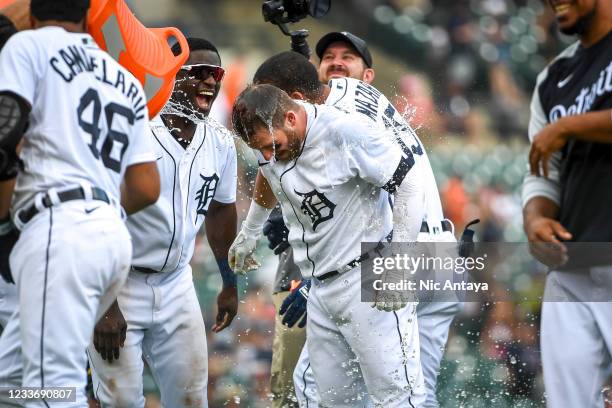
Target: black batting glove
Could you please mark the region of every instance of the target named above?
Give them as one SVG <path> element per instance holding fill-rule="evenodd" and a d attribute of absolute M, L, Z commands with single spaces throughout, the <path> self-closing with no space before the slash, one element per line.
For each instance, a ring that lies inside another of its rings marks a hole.
<path fill-rule="evenodd" d="M 306 279 L 301 281 L 298 287 L 291 291 L 291 292 L 283 302 L 279 311 L 279 315 L 284 315 L 282 323 L 288 327 L 292 327 L 301 319 L 298 325 L 299 329 L 305 327 L 307 320 L 307 304 L 308 296 L 311 285 L 311 279 Z"/>
<path fill-rule="evenodd" d="M 263 233 L 267 238 L 269 242 L 268 247 L 273 250 L 275 255 L 279 255 L 290 247 L 288 240 L 288 235 L 289 231 L 284 222 L 281 212 L 275 210 L 264 224 L 263 229 Z"/>

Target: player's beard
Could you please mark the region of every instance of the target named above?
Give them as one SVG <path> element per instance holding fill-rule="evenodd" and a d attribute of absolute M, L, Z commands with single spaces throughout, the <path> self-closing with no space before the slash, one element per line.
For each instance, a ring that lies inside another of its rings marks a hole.
<path fill-rule="evenodd" d="M 284 131 L 287 136 L 288 145 L 290 153 L 289 161 L 295 158 L 299 155 L 302 145 L 303 139 L 300 139 L 296 131 L 289 128 L 285 128 Z"/>
<path fill-rule="evenodd" d="M 589 12 L 578 19 L 575 24 L 571 26 L 564 29 L 560 28 L 561 32 L 566 35 L 574 35 L 583 36 L 586 32 L 591 24 L 596 14 L 598 2 L 596 0 L 593 7 Z"/>

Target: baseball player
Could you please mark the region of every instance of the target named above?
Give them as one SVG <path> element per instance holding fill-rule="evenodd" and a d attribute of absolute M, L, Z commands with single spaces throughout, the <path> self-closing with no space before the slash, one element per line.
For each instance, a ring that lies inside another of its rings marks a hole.
<path fill-rule="evenodd" d="M 8 273 L 8 269 L 3 270 L 1 265 L 8 265 L 8 259 L 4 259 L 0 264 L 0 274 L 6 274 L 6 279 L 0 279 L 0 333 L 7 323 L 12 313 L 17 307 L 17 291 L 15 285 L 7 283 L 7 280 L 10 280 Z M 24 28 L 25 22 L 23 21 L 22 14 L 27 14 L 17 10 L 13 7 L 8 7 L 10 8 L 1 10 L 0 19 L 0 51 L 4 45 L 13 34 L 17 32 L 18 28 Z M 7 189 L 7 195 L 12 191 L 14 180 L 8 180 L 10 181 L 0 182 L 0 189 Z M 4 208 L 0 208 L 0 213 L 7 213 L 9 209 L 7 204 Z M 29 11 L 29 0 L 27 7 Z"/>
<path fill-rule="evenodd" d="M 287 244 L 286 231 L 281 212 L 275 209 L 264 227 L 264 233 L 268 239 L 270 248 L 280 255 L 273 291 L 273 299 L 276 309 L 283 314 L 276 317 L 271 370 L 271 388 L 274 407 L 296 406 L 294 385 L 291 379 L 305 341 L 305 330 L 306 294 L 309 288 L 310 281 L 303 281 L 290 292 L 292 282 L 300 281 L 301 275 L 293 259 L 293 249 Z M 333 42 L 326 60 L 324 67 L 330 67 L 329 72 L 321 75 L 321 82 L 327 84 L 332 75 L 339 77 L 349 76 L 371 83 L 375 76 L 374 70 L 370 68 L 372 59 L 364 41 L 348 32 L 352 39 L 361 45 L 362 53 L 367 57 L 362 57 L 344 37 Z M 277 73 L 291 72 L 291 67 L 277 66 L 277 71 L 268 76 L 272 78 Z M 286 91 L 288 90 L 277 81 L 272 83 Z M 337 63 L 331 64 L 331 56 L 338 59 Z M 369 65 L 365 64 L 365 59 L 369 60 Z M 312 400 L 309 405 L 314 406 Z"/>
<path fill-rule="evenodd" d="M 223 287 L 217 299 L 218 309 L 217 321 L 212 330 L 217 333 L 229 325 L 237 312 L 236 278 L 227 261 L 228 250 L 236 234 L 236 218 L 237 158 L 233 139 L 201 119 L 206 118 L 219 91 L 224 73 L 218 52 L 214 45 L 203 39 L 189 38 L 190 56 L 176 78 L 176 87 L 170 103 L 176 113 L 159 115 L 150 124 L 154 137 L 154 148 L 162 183 L 161 195 L 156 204 L 129 218 L 126 223 L 134 244 L 133 267 L 117 301 L 96 327 L 89 353 L 93 376 L 95 394 L 103 406 L 124 407 L 144 407 L 143 384 L 143 358 L 148 364 L 159 387 L 163 406 L 170 407 L 206 407 L 208 374 L 206 333 L 189 263 L 194 251 L 196 236 L 203 223 L 223 280 Z M 177 46 L 172 49 L 177 54 L 181 51 Z"/>
<path fill-rule="evenodd" d="M 609 320 L 612 314 L 611 262 L 608 251 L 594 251 L 586 257 L 574 249 L 590 247 L 579 242 L 612 242 L 610 178 L 612 170 L 612 3 L 608 1 L 561 1 L 549 0 L 562 33 L 577 36 L 579 40 L 565 50 L 540 73 L 532 98 L 529 131 L 531 149 L 529 154 L 530 174 L 526 176 L 523 186 L 524 225 L 534 256 L 552 269 L 547 276 L 543 305 L 540 337 L 545 388 L 548 407 L 600 407 L 604 404 L 601 392 L 606 379 L 606 368 L 611 367 L 612 339 Z"/>
<path fill-rule="evenodd" d="M 373 59 L 365 41 L 357 36 L 349 32 L 344 31 L 342 32 L 331 32 L 323 36 L 318 42 L 315 49 L 316 53 L 320 60 L 318 69 L 320 82 L 327 84 L 330 79 L 337 78 L 349 77 L 358 79 L 370 84 L 375 80 L 375 72 L 373 68 Z"/>
<path fill-rule="evenodd" d="M 305 99 L 311 102 L 337 106 L 346 111 L 359 114 L 374 122 L 381 128 L 392 128 L 401 133 L 407 133 L 416 142 L 412 149 L 413 153 L 420 155 L 427 164 L 423 180 L 426 191 L 426 212 L 421 232 L 418 238 L 419 242 L 455 242 L 452 224 L 444 219 L 436 182 L 426 153 L 418 137 L 384 95 L 370 85 L 359 80 L 342 76 L 330 80 L 329 85 L 324 85 L 318 82 L 316 69 L 299 55 L 291 52 L 285 52 L 270 58 L 260 66 L 254 77 L 254 83 L 270 83 L 284 90 L 294 99 Z M 425 406 L 432 407 L 438 406 L 435 391 L 440 364 L 448 337 L 448 331 L 454 317 L 459 309 L 459 302 L 434 301 L 420 302 L 417 308 L 419 327 L 421 362 L 427 390 L 427 401 Z M 310 374 L 304 370 L 309 366 L 307 356 L 303 354 L 294 373 L 294 382 L 298 400 L 306 407 L 306 396 L 313 396 L 308 402 L 309 407 L 316 406 L 316 393 Z M 360 73 L 358 64 L 349 64 L 352 68 L 343 69 L 343 61 L 330 64 L 330 66 L 337 65 L 336 71 Z M 362 51 L 366 59 L 371 62 L 368 52 Z M 300 301 L 299 297 L 295 294 L 291 297 Z M 296 320 L 302 316 L 294 316 L 292 320 Z"/>
<path fill-rule="evenodd" d="M 4 106 L 0 139 L 2 180 L 9 180 L 17 176 L 11 207 L 12 220 L 21 233 L 10 255 L 10 277 L 15 280 L 20 306 L 12 315 L 0 339 L 0 385 L 11 387 L 75 387 L 76 406 L 86 406 L 84 369 L 87 360 L 85 351 L 97 319 L 110 305 L 127 277 L 132 251 L 131 239 L 121 217 L 121 206 L 129 215 L 155 202 L 159 194 L 159 176 L 146 123 L 147 111 L 142 87 L 135 78 L 98 47 L 85 31 L 85 17 L 90 2 L 82 0 L 33 0 L 30 4 L 34 30 L 17 33 L 7 43 L 0 56 L 0 105 Z M 0 215 L 0 248 L 4 254 L 12 249 L 10 239 L 15 236 L 6 212 Z M 1 209 L 11 198 L 12 188 L 3 188 L 0 194 Z M 47 399 L 26 401 L 26 406 L 48 406 Z M 0 401 L 3 407 L 15 403 L 2 394 Z M 23 146 L 18 160 L 15 148 L 23 136 Z"/>
<path fill-rule="evenodd" d="M 360 242 L 381 242 L 389 233 L 392 218 L 394 228 L 393 240 L 414 242 L 420 229 L 423 212 L 424 192 L 418 179 L 423 165 L 406 144 L 391 132 L 383 132 L 359 116 L 347 114 L 334 107 L 292 101 L 286 93 L 271 85 L 256 85 L 245 90 L 235 103 L 232 116 L 234 128 L 244 141 L 260 154 L 260 168 L 249 212 L 230 250 L 230 264 L 235 263 L 235 271 L 243 273 L 255 263 L 253 253 L 263 225 L 278 198 L 289 230 L 288 240 L 293 249 L 294 258 L 304 277 L 313 281 L 308 300 L 307 347 L 322 405 L 344 407 L 373 403 L 387 407 L 420 406 L 426 397 L 419 359 L 417 327 L 414 302 L 408 304 L 397 297 L 378 298 L 373 306 L 360 301 L 360 261 L 374 254 L 361 254 Z M 387 202 L 381 203 L 380 196 L 383 188 L 396 195 L 393 212 Z"/>

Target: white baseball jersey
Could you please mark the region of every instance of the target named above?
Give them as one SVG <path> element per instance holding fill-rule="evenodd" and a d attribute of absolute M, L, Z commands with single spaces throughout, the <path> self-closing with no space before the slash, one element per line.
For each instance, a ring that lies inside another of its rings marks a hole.
<path fill-rule="evenodd" d="M 153 136 L 158 168 L 162 182 L 160 197 L 156 203 L 129 217 L 127 223 L 133 242 L 134 250 L 133 265 L 152 269 L 161 272 L 180 270 L 190 262 L 194 249 L 196 235 L 202 225 L 212 199 L 221 203 L 233 203 L 236 199 L 237 177 L 237 162 L 236 151 L 233 139 L 202 123 L 198 124 L 192 141 L 186 149 L 181 146 L 169 132 L 160 117 L 155 117 L 150 125 Z"/>
<path fill-rule="evenodd" d="M 86 183 L 103 189 L 115 204 L 119 204 L 119 187 L 126 168 L 131 165 L 154 160 L 147 124 L 146 98 L 140 84 L 131 74 L 97 46 L 89 34 L 70 33 L 59 27 L 47 27 L 15 34 L 7 43 L 0 56 L 0 91 L 10 91 L 22 97 L 33 107 L 20 156 L 26 166 L 17 179 L 13 201 L 13 211 L 21 208 L 38 193 L 53 188 L 61 188 Z"/>
<path fill-rule="evenodd" d="M 326 105 L 335 106 L 350 113 L 356 113 L 366 117 L 375 122 L 381 127 L 391 129 L 409 145 L 412 153 L 417 160 L 428 163 L 423 166 L 422 181 L 425 188 L 425 220 L 434 222 L 444 220 L 439 193 L 434 175 L 425 150 L 415 131 L 410 126 L 385 96 L 373 86 L 357 79 L 351 78 L 337 78 L 329 81 L 330 93 L 325 102 Z"/>
<path fill-rule="evenodd" d="M 95 324 L 116 298 L 128 275 L 132 248 L 127 228 L 119 216 L 120 185 L 126 168 L 132 164 L 155 161 L 147 124 L 146 100 L 142 88 L 132 75 L 96 46 L 89 35 L 70 33 L 59 27 L 48 27 L 14 34 L 0 54 L 0 91 L 10 91 L 24 98 L 32 107 L 21 153 L 26 169 L 19 174 L 13 200 L 13 213 L 49 189 L 61 190 L 90 185 L 104 189 L 116 208 L 87 199 L 68 201 L 42 210 L 25 224 L 10 257 L 10 265 L 17 287 L 19 306 L 12 315 L 0 340 L 0 377 L 4 386 L 44 387 L 73 386 L 77 392 L 75 406 L 86 406 L 84 367 L 86 363 L 85 351 Z M 12 406 L 13 401 L 8 401 L 0 394 L 0 406 Z M 31 401 L 28 406 L 43 404 Z"/>
<path fill-rule="evenodd" d="M 346 265 L 361 254 L 360 242 L 377 242 L 383 240 L 388 233 L 385 220 L 392 216 L 392 211 L 388 203 L 380 199 L 383 186 L 392 192 L 399 185 L 414 163 L 406 145 L 402 147 L 391 131 L 383 131 L 359 115 L 348 114 L 334 107 L 303 103 L 307 113 L 307 127 L 305 139 L 299 156 L 292 161 L 271 163 L 260 167 L 280 203 L 289 231 L 288 239 L 294 251 L 294 258 L 304 277 L 318 276 Z"/>

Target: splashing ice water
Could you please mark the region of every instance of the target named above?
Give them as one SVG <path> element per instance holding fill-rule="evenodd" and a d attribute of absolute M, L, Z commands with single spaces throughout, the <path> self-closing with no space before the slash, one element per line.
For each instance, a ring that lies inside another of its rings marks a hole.
<path fill-rule="evenodd" d="M 197 124 L 203 123 L 216 131 L 223 136 L 232 139 L 239 139 L 238 135 L 232 132 L 213 118 L 209 116 L 204 116 L 196 109 L 192 107 L 187 107 L 174 101 L 170 100 L 164 107 L 160 113 L 164 115 L 173 115 L 185 118 Z M 174 130 L 179 130 L 175 128 Z"/>
<path fill-rule="evenodd" d="M 232 132 L 213 118 L 209 116 L 204 116 L 190 101 L 188 106 L 170 99 L 162 109 L 161 114 L 166 115 L 174 115 L 185 118 L 197 124 L 202 123 L 212 128 L 225 137 L 237 140 L 238 136 Z M 189 95 L 184 91 L 176 89 L 176 84 L 174 94 L 180 96 L 185 100 L 189 100 Z M 179 83 L 188 79 L 192 79 L 194 78 L 189 78 L 177 80 L 176 83 Z M 180 130 L 175 128 L 173 130 Z"/>

